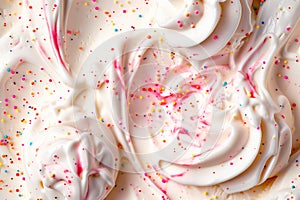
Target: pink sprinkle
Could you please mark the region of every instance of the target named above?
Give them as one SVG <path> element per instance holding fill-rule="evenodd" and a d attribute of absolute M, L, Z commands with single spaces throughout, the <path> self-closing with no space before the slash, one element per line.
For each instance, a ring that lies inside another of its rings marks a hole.
<path fill-rule="evenodd" d="M 168 180 L 162 179 L 162 183 L 166 183 L 167 181 Z"/>
<path fill-rule="evenodd" d="M 296 37 L 295 42 L 299 42 L 298 37 L 297 39 Z"/>
<path fill-rule="evenodd" d="M 24 77 L 22 77 L 22 81 L 25 81 L 27 79 Z"/>
<path fill-rule="evenodd" d="M 12 98 L 16 98 L 16 95 L 12 95 Z"/>
<path fill-rule="evenodd" d="M 195 13 L 197 16 L 199 14 L 199 10 L 196 10 Z"/>
<path fill-rule="evenodd" d="M 286 30 L 289 31 L 290 31 L 291 27 L 287 27 Z"/>
<path fill-rule="evenodd" d="M 215 40 L 219 39 L 218 38 L 218 36 L 216 35 L 212 38 Z"/>
<path fill-rule="evenodd" d="M 67 30 L 67 34 L 72 34 L 72 31 L 71 30 Z"/>
<path fill-rule="evenodd" d="M 288 79 L 288 76 L 286 75 L 283 76 L 284 79 Z"/>
<path fill-rule="evenodd" d="M 97 6 L 96 5 L 95 10 L 99 10 L 99 7 Z"/>

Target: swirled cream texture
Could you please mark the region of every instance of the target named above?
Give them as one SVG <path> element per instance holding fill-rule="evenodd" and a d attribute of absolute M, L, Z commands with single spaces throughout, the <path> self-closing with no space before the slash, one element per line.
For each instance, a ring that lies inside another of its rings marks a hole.
<path fill-rule="evenodd" d="M 288 200 L 300 198 L 299 137 L 300 102 L 299 59 L 300 29 L 299 16 L 300 2 L 294 0 L 268 1 L 246 0 L 148 0 L 142 1 L 76 0 L 0 1 L 0 65 L 1 69 L 0 76 L 0 196 L 4 199 L 72 200 L 123 199 L 264 199 Z"/>

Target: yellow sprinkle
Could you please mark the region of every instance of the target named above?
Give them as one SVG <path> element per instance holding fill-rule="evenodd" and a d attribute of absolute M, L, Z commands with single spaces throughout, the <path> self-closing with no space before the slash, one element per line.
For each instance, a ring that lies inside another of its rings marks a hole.
<path fill-rule="evenodd" d="M 163 133 L 165 131 L 162 129 L 160 129 L 160 132 Z"/>
<path fill-rule="evenodd" d="M 139 96 L 139 97 L 142 101 L 143 97 L 143 96 Z"/>
<path fill-rule="evenodd" d="M 55 175 L 54 174 L 50 174 L 50 178 L 53 178 Z"/>
<path fill-rule="evenodd" d="M 235 53 L 232 51 L 230 51 L 230 54 L 233 55 Z"/>
<path fill-rule="evenodd" d="M 177 104 L 175 103 L 177 102 L 172 102 L 173 105 Z"/>
<path fill-rule="evenodd" d="M 20 111 L 17 109 L 14 111 L 18 113 Z"/>
<path fill-rule="evenodd" d="M 159 112 L 161 112 L 161 109 L 156 110 Z"/>
<path fill-rule="evenodd" d="M 159 39 L 160 44 L 161 43 L 163 42 L 163 38 L 161 36 Z"/>
<path fill-rule="evenodd" d="M 1 122 L 4 123 L 4 119 L 2 117 Z"/>
<path fill-rule="evenodd" d="M 277 75 L 278 77 L 282 77 L 282 74 L 278 73 Z"/>
<path fill-rule="evenodd" d="M 287 64 L 289 62 L 286 60 L 284 60 L 284 64 Z"/>
<path fill-rule="evenodd" d="M 212 200 L 212 198 L 208 198 L 208 200 Z"/>
<path fill-rule="evenodd" d="M 121 4 L 118 5 L 121 7 L 125 6 L 121 3 Z"/>
<path fill-rule="evenodd" d="M 215 197 L 213 198 L 218 199 L 218 196 L 216 195 L 213 196 Z"/>
<path fill-rule="evenodd" d="M 249 97 L 253 96 L 249 93 L 246 95 Z"/>
<path fill-rule="evenodd" d="M 113 26 L 115 26 L 115 23 L 113 22 L 110 24 Z"/>
<path fill-rule="evenodd" d="M 114 3 L 117 4 L 120 2 L 116 0 L 114 0 L 114 1 Z"/>
<path fill-rule="evenodd" d="M 261 27 L 258 25 L 256 25 L 257 30 L 259 28 Z"/>
<path fill-rule="evenodd" d="M 192 154 L 192 157 L 196 156 L 194 155 L 196 154 Z"/>
<path fill-rule="evenodd" d="M 208 192 L 206 191 L 202 193 L 206 196 L 207 194 L 208 196 Z"/>
<path fill-rule="evenodd" d="M 0 162 L 0 167 L 3 166 L 2 162 Z"/>
<path fill-rule="evenodd" d="M 127 4 L 131 4 L 131 1 L 127 1 Z"/>
<path fill-rule="evenodd" d="M 69 136 L 71 133 L 69 132 L 65 133 Z"/>
<path fill-rule="evenodd" d="M 135 9 L 130 10 L 134 13 L 135 11 Z"/>
<path fill-rule="evenodd" d="M 43 188 L 44 188 L 43 182 L 42 181 L 38 182 L 40 183 L 40 187 Z"/>
<path fill-rule="evenodd" d="M 87 6 L 90 4 L 88 2 L 84 2 L 84 5 Z"/>
<path fill-rule="evenodd" d="M 277 137 L 274 135 L 273 134 L 272 139 L 275 139 Z"/>
<path fill-rule="evenodd" d="M 151 112 L 155 112 L 155 109 L 151 109 Z"/>

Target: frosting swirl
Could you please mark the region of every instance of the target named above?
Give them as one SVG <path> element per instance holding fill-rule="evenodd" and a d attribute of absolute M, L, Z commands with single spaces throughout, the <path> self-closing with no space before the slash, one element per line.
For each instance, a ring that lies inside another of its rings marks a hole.
<path fill-rule="evenodd" d="M 99 10 L 107 16 L 102 22 L 114 23 L 111 16 L 119 12 L 126 13 L 130 10 L 119 4 L 120 10 L 107 11 L 100 9 L 96 1 L 92 1 L 91 6 L 86 2 L 68 0 L 64 1 L 30 1 L 24 1 L 22 24 L 13 27 L 13 34 L 1 34 L 0 48 L 2 70 L 0 76 L 1 87 L 3 91 L 0 95 L 0 106 L 8 122 L 4 125 L 0 124 L 2 149 L 12 144 L 13 139 L 5 133 L 17 131 L 17 135 L 23 134 L 27 138 L 15 140 L 16 150 L 23 149 L 25 175 L 30 184 L 26 185 L 27 192 L 23 198 L 95 199 L 114 198 L 118 191 L 115 182 L 134 187 L 136 199 L 154 197 L 177 198 L 176 194 L 188 193 L 183 198 L 193 197 L 206 189 L 220 194 L 220 198 L 250 198 L 251 189 L 261 189 L 260 185 L 268 186 L 267 197 L 273 199 L 300 197 L 295 188 L 298 181 L 299 136 L 295 132 L 300 126 L 293 123 L 299 114 L 295 111 L 297 99 L 294 95 L 289 95 L 273 77 L 276 72 L 278 63 L 298 62 L 299 52 L 299 2 L 291 0 L 276 1 L 268 0 L 260 9 L 255 19 L 252 7 L 257 1 L 189 0 L 182 1 L 160 0 L 150 6 L 156 10 L 155 21 L 149 20 L 152 28 L 137 28 L 130 26 L 132 30 L 126 32 L 116 28 L 115 36 L 102 34 L 102 27 L 96 27 L 106 40 L 95 49 L 87 47 L 78 59 L 70 45 L 71 37 L 82 39 L 82 35 L 68 28 L 70 23 L 78 20 L 69 16 L 71 11 L 77 12 L 81 3 L 91 14 L 86 17 L 98 18 Z M 86 40 L 93 44 L 93 33 L 87 33 Z M 144 185 L 146 191 L 142 197 L 139 192 Z M 5 157 L 1 157 L 0 168 L 5 162 Z M 108 0 L 104 6 L 110 7 Z M 44 27 L 38 31 L 35 27 Z"/>
<path fill-rule="evenodd" d="M 28 155 L 27 165 L 28 163 L 28 173 L 32 186 L 33 197 L 39 197 L 52 199 L 53 197 L 64 199 L 104 199 L 114 185 L 118 171 L 118 152 L 113 151 L 115 144 L 112 143 L 114 140 L 108 130 L 99 127 L 96 122 L 90 119 L 76 121 L 75 125 L 61 125 L 49 127 L 46 131 L 36 133 L 33 131 L 30 138 L 32 142 L 31 152 Z M 38 184 L 40 186 L 39 193 L 34 190 Z"/>

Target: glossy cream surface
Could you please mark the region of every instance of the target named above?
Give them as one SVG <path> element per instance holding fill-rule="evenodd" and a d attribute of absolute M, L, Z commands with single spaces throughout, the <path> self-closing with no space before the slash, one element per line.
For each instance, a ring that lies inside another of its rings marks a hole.
<path fill-rule="evenodd" d="M 0 5 L 0 146 L 0 195 L 2 199 L 50 199 L 90 200 L 101 199 L 234 199 L 269 199 L 288 200 L 300 198 L 300 148 L 299 144 L 300 94 L 299 46 L 300 42 L 300 1 L 294 0 L 268 1 L 236 0 L 87 0 L 1 0 Z"/>

